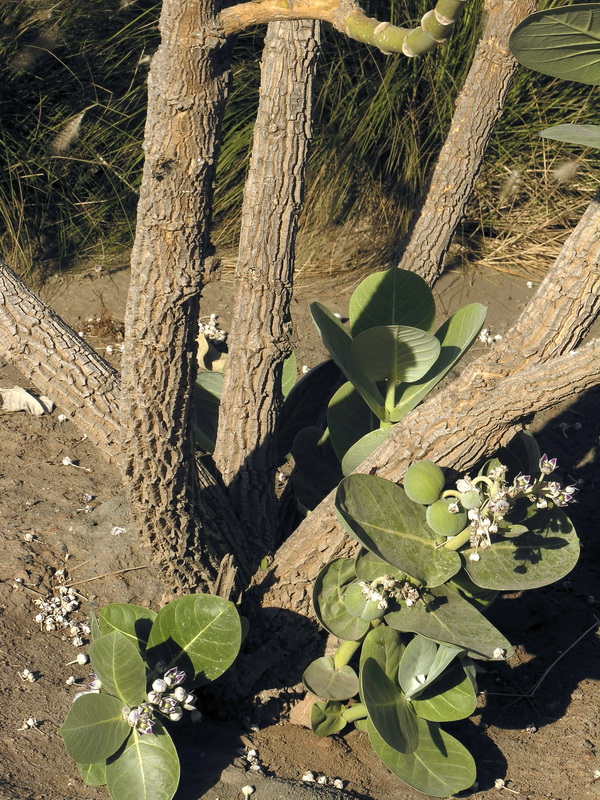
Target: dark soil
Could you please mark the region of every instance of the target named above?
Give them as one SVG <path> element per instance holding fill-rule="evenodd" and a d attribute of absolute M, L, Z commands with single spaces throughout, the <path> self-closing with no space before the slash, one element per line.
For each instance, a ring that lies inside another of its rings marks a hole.
<path fill-rule="evenodd" d="M 0 568 L 0 646 L 2 721 L 0 732 L 0 798 L 45 800 L 108 799 L 105 789 L 86 788 L 64 750 L 58 731 L 75 693 L 87 679 L 87 667 L 69 663 L 87 647 L 75 647 L 64 634 L 39 630 L 35 600 L 54 593 L 65 583 L 80 592 L 81 610 L 71 616 L 82 621 L 89 610 L 111 602 L 130 602 L 157 608 L 164 589 L 145 549 L 130 528 L 121 499 L 119 476 L 69 422 L 60 423 L 58 409 L 43 418 L 0 411 L 2 430 L 0 473 L 0 518 L 4 543 Z M 583 543 L 581 562 L 571 575 L 555 586 L 526 593 L 505 595 L 492 609 L 494 621 L 517 647 L 509 664 L 485 664 L 480 677 L 480 706 L 474 716 L 453 731 L 473 751 L 479 767 L 478 786 L 471 798 L 520 797 L 535 800 L 596 800 L 600 795 L 599 725 L 600 687 L 600 641 L 597 634 L 600 612 L 598 512 L 600 425 L 600 391 L 595 391 L 532 422 L 543 451 L 559 458 L 559 473 L 580 485 L 579 501 L 570 513 Z M 422 797 L 399 782 L 375 759 L 363 733 L 319 740 L 308 729 L 283 721 L 254 721 L 246 718 L 229 722 L 209 720 L 196 728 L 183 749 L 184 772 L 178 800 L 235 800 L 246 783 L 255 786 L 257 800 L 318 795 L 318 790 L 299 781 L 306 771 L 342 779 L 346 793 L 373 800 Z M 119 324 L 122 319 L 128 273 L 117 271 L 57 280 L 44 289 L 53 307 L 97 348 L 113 347 L 111 357 L 118 366 Z M 445 313 L 474 298 L 490 304 L 489 328 L 501 334 L 532 292 L 523 281 L 490 276 L 471 281 L 459 275 L 444 278 L 438 298 Z M 343 315 L 349 294 L 324 287 L 301 291 L 295 307 L 299 347 L 298 365 L 314 366 L 324 357 L 307 312 L 307 299 L 317 299 Z M 231 283 L 225 280 L 208 288 L 203 313 L 218 313 L 221 327 L 229 327 Z M 13 366 L 0 365 L 0 385 L 5 388 L 25 382 Z M 264 773 L 248 771 L 247 748 L 255 748 Z M 61 464 L 66 455 L 88 471 Z M 24 668 L 35 674 L 34 683 L 20 677 Z M 323 797 L 342 797 L 348 794 L 323 790 Z M 37 728 L 23 725 L 28 718 L 36 718 Z M 76 685 L 65 685 L 69 675 L 75 676 Z M 507 788 L 494 788 L 500 778 Z"/>

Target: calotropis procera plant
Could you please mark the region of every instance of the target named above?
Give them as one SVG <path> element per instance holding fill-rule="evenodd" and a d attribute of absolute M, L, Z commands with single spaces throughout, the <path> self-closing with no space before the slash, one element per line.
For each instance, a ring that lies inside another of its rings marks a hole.
<path fill-rule="evenodd" d="M 240 616 L 232 603 L 213 595 L 197 594 L 178 598 L 156 612 L 132 604 L 113 604 L 103 607 L 97 619 L 92 613 L 90 621 L 92 640 L 89 654 L 95 678 L 88 690 L 77 696 L 60 730 L 67 752 L 76 762 L 83 781 L 90 786 L 106 785 L 113 800 L 171 800 L 178 787 L 180 767 L 175 745 L 168 731 L 169 726 L 182 720 L 186 712 L 197 714 L 196 697 L 191 690 L 216 679 L 231 665 L 239 652 L 242 634 Z"/>
<path fill-rule="evenodd" d="M 327 411 L 327 429 L 325 433 L 317 427 L 307 427 L 297 436 L 292 449 L 298 473 L 297 494 L 302 505 L 311 508 L 346 475 L 353 471 L 389 434 L 391 427 L 422 401 L 463 355 L 476 337 L 485 319 L 487 308 L 478 302 L 468 305 L 456 312 L 436 330 L 436 307 L 432 291 L 421 277 L 407 270 L 393 268 L 372 274 L 360 283 L 350 298 L 347 327 L 325 307 L 318 303 L 311 304 L 311 312 L 325 346 L 346 380 L 331 398 Z M 287 407 L 293 407 L 296 389 L 286 399 Z"/>
<path fill-rule="evenodd" d="M 333 656 L 316 659 L 307 669 L 303 679 L 308 690 L 321 699 L 312 705 L 312 729 L 321 736 L 338 733 L 351 723 L 366 731 L 377 755 L 403 782 L 427 794 L 442 797 L 471 787 L 477 775 L 474 759 L 462 744 L 440 727 L 440 723 L 463 719 L 475 711 L 477 690 L 474 660 L 503 660 L 511 656 L 511 644 L 484 614 L 499 592 L 540 587 L 559 580 L 573 568 L 579 556 L 579 543 L 570 520 L 561 509 L 573 500 L 576 487 L 563 485 L 552 477 L 557 461 L 541 455 L 533 439 L 523 434 L 473 476 L 465 475 L 450 481 L 438 466 L 428 461 L 415 462 L 407 471 L 403 487 L 376 476 L 355 473 L 342 480 L 335 500 L 340 523 L 361 545 L 354 560 L 341 558 L 333 561 L 320 572 L 314 587 L 314 610 L 323 627 L 341 641 Z"/>
<path fill-rule="evenodd" d="M 600 85 L 600 3 L 585 3 L 543 10 L 531 15 L 518 25 L 510 38 L 509 45 L 516 58 L 525 66 L 547 75 L 590 85 Z M 541 131 L 540 136 L 586 147 L 600 148 L 600 126 L 563 123 Z"/>

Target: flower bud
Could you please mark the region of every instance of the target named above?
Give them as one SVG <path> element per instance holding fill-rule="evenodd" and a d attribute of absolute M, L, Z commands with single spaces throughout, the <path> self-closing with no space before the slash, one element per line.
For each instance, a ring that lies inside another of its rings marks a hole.
<path fill-rule="evenodd" d="M 154 680 L 153 685 L 152 683 L 152 688 L 155 692 L 162 693 L 166 691 L 168 687 L 166 680 L 160 679 L 161 678 Z"/>
<path fill-rule="evenodd" d="M 183 711 L 180 709 L 174 709 L 169 715 L 169 719 L 175 722 L 179 721 L 181 720 L 183 715 Z"/>
<path fill-rule="evenodd" d="M 187 698 L 188 694 L 186 690 L 181 686 L 179 686 L 174 689 L 173 695 L 177 701 L 182 702 Z"/>

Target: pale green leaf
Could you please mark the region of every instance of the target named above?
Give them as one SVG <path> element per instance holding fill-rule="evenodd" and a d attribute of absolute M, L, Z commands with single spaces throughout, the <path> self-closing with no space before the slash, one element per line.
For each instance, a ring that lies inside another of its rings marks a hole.
<path fill-rule="evenodd" d="M 120 631 L 115 630 L 110 633 L 102 636 L 91 644 L 89 651 L 91 663 L 94 671 L 106 691 L 122 700 L 126 704 L 133 707 L 138 705 L 145 700 L 146 690 L 146 665 L 140 654 L 138 647 Z"/>
<path fill-rule="evenodd" d="M 382 325 L 404 325 L 431 331 L 435 320 L 435 303 L 432 292 L 423 278 L 412 272 L 397 267 L 371 274 L 361 282 L 352 295 L 349 306 L 349 316 L 352 335 L 356 336 L 367 329 Z"/>
<path fill-rule="evenodd" d="M 329 403 L 327 413 L 327 421 L 332 445 L 340 463 L 349 449 L 365 435 L 379 427 L 380 418 L 374 414 L 358 392 L 350 382 L 345 382 L 335 393 Z"/>
<path fill-rule="evenodd" d="M 304 672 L 302 680 L 307 689 L 316 696 L 327 700 L 346 700 L 357 694 L 359 689 L 358 678 L 353 668 L 347 665 L 339 669 L 335 667 L 333 658 L 324 656 L 313 661 Z"/>
<path fill-rule="evenodd" d="M 323 737 L 339 733 L 346 727 L 347 723 L 342 715 L 344 708 L 343 703 L 332 701 L 324 702 L 316 701 L 311 708 L 311 727 L 314 733 L 319 737 Z"/>
<path fill-rule="evenodd" d="M 113 800 L 171 800 L 178 787 L 180 772 L 179 760 L 172 739 L 160 723 L 156 723 L 152 734 L 139 734 L 135 731 L 117 756 L 109 761 L 106 769 L 107 787 Z"/>
<path fill-rule="evenodd" d="M 539 72 L 556 77 L 593 85 L 600 85 L 600 3 L 587 3 L 569 5 L 537 12 L 526 18 L 513 32 L 509 41 L 510 49 L 521 64 Z"/>
<path fill-rule="evenodd" d="M 374 659 L 384 671 L 390 680 L 395 681 L 398 673 L 398 669 L 404 650 L 404 646 L 397 631 L 386 625 L 381 625 L 369 631 L 363 642 L 360 657 L 361 670 L 365 661 L 369 658 Z"/>
<path fill-rule="evenodd" d="M 370 623 L 350 615 L 346 610 L 344 602 L 344 591 L 347 585 L 356 580 L 353 562 L 348 559 L 336 559 L 325 566 L 320 572 L 315 581 L 313 589 L 313 605 L 316 616 L 322 626 L 331 633 L 341 639 L 355 641 L 360 640 L 370 628 Z"/>
<path fill-rule="evenodd" d="M 367 658 L 362 665 L 360 677 L 361 698 L 367 709 L 370 720 L 373 726 L 388 746 L 402 753 L 412 753 L 418 745 L 417 717 L 410 703 L 406 701 L 400 688 L 387 676 L 385 671 L 374 658 Z"/>
<path fill-rule="evenodd" d="M 132 729 L 123 717 L 123 702 L 117 698 L 106 694 L 93 694 L 83 694 L 75 700 L 63 724 L 59 729 L 69 756 L 77 762 L 83 764 L 92 764 L 105 759 L 114 754 L 124 742 Z"/>
<path fill-rule="evenodd" d="M 378 428 L 365 435 L 349 448 L 342 460 L 342 471 L 345 476 L 353 472 L 388 436 L 392 429 L 390 426 L 386 428 Z"/>
<path fill-rule="evenodd" d="M 241 625 L 239 615 L 234 604 L 218 596 L 206 594 L 192 594 L 175 599 L 160 610 L 153 624 L 147 646 L 153 659 L 160 658 L 166 661 L 168 666 L 177 665 L 187 673 L 194 672 L 194 684 L 215 680 L 229 668 L 237 656 L 241 643 Z"/>
<path fill-rule="evenodd" d="M 369 719 L 367 729 L 370 741 L 376 753 L 385 765 L 406 784 L 428 795 L 436 797 L 447 797 L 472 786 L 476 778 L 476 766 L 471 754 L 453 737 L 433 724 L 417 718 L 418 746 L 412 753 L 401 753 L 387 745 Z"/>
<path fill-rule="evenodd" d="M 412 704 L 417 715 L 422 718 L 434 722 L 440 722 L 460 720 L 469 716 L 475 711 L 477 703 L 476 693 L 472 680 L 465 672 L 461 663 L 457 661 L 419 694 L 417 698 L 412 698 Z"/>
<path fill-rule="evenodd" d="M 115 630 L 119 631 L 127 637 L 142 650 L 146 647 L 149 633 L 156 615 L 156 611 L 132 604 L 117 603 L 104 606 L 100 613 L 98 622 L 100 633 L 104 635 Z"/>
<path fill-rule="evenodd" d="M 445 582 L 460 569 L 461 560 L 458 554 L 448 549 L 437 547 L 434 533 L 426 524 L 424 507 L 410 501 L 401 487 L 394 483 L 373 475 L 353 474 L 341 481 L 336 493 L 335 505 L 344 528 L 367 548 L 416 580 L 429 586 L 436 586 Z"/>
<path fill-rule="evenodd" d="M 440 353 L 440 342 L 435 336 L 417 328 L 397 325 L 389 325 L 370 328 L 354 338 L 351 347 L 352 356 L 361 373 L 374 381 L 387 380 L 394 382 L 416 382 L 423 378 L 437 360 Z"/>
<path fill-rule="evenodd" d="M 85 785 L 90 786 L 102 786 L 106 784 L 106 759 L 92 764 L 77 764 L 78 771 Z"/>
<path fill-rule="evenodd" d="M 570 143 L 584 147 L 600 148 L 600 126 L 596 125 L 590 125 L 565 123 L 542 130 L 539 134 L 542 137 L 553 140 Z"/>

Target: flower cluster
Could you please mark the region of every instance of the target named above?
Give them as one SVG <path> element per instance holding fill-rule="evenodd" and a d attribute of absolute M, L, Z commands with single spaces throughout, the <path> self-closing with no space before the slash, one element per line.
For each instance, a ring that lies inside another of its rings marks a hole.
<path fill-rule="evenodd" d="M 84 637 L 89 636 L 90 630 L 88 624 L 72 620 L 70 615 L 80 608 L 80 602 L 74 589 L 63 585 L 59 587 L 57 595 L 45 598 L 40 598 L 33 600 L 40 610 L 35 617 L 35 621 L 40 624 L 41 630 L 49 631 L 68 630 L 74 646 L 79 647 L 85 643 Z"/>
<path fill-rule="evenodd" d="M 363 582 L 359 582 L 363 594 L 372 602 L 376 603 L 378 608 L 382 610 L 387 610 L 388 606 L 388 598 L 392 598 L 401 603 L 403 602 L 409 608 L 415 605 L 421 596 L 417 587 L 408 580 L 399 580 L 387 575 L 384 575 L 377 578 L 370 584 Z"/>
<path fill-rule="evenodd" d="M 549 459 L 545 453 L 540 459 L 539 466 L 540 476 L 534 479 L 529 475 L 518 474 L 510 485 L 506 480 L 507 467 L 500 464 L 491 469 L 488 474 L 470 478 L 467 474 L 456 482 L 456 493 L 452 490 L 444 494 L 451 496 L 455 496 L 467 511 L 470 535 L 469 544 L 475 550 L 468 556 L 471 561 L 480 561 L 480 550 L 486 550 L 491 546 L 493 534 L 498 533 L 504 519 L 514 506 L 516 501 L 523 498 L 540 509 L 547 507 L 549 502 L 561 507 L 573 502 L 578 489 L 574 486 L 563 487 L 560 482 L 547 480 L 557 467 L 557 458 Z"/>
<path fill-rule="evenodd" d="M 166 671 L 162 678 L 158 678 L 152 683 L 152 688 L 147 695 L 147 700 L 134 709 L 127 706 L 123 707 L 123 716 L 126 721 L 141 734 L 151 733 L 155 720 L 153 715 L 156 710 L 172 721 L 176 722 L 182 719 L 184 710 L 196 711 L 196 697 L 181 686 L 186 676 L 184 671 L 175 667 Z"/>
<path fill-rule="evenodd" d="M 211 314 L 208 323 L 199 322 L 199 333 L 204 336 L 209 340 L 223 342 L 227 338 L 227 333 L 219 328 L 217 323 L 218 317 L 216 314 Z"/>

